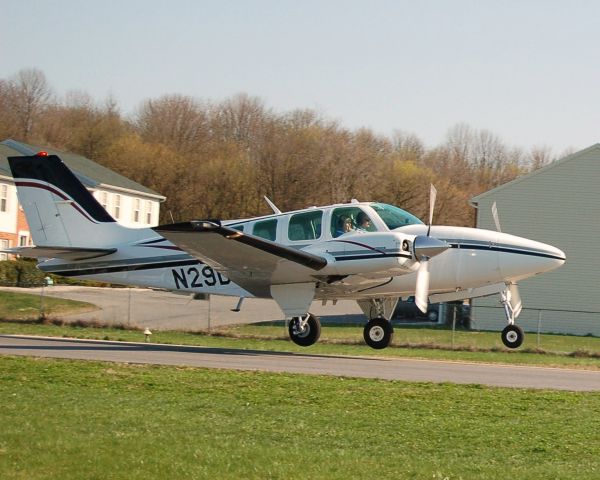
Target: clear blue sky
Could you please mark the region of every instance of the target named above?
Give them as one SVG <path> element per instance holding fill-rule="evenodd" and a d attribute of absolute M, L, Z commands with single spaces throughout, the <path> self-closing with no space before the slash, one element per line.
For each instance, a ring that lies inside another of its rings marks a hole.
<path fill-rule="evenodd" d="M 262 98 L 267 106 L 279 111 L 310 107 L 350 128 L 367 127 L 386 135 L 398 129 L 417 134 L 429 147 L 442 142 L 449 127 L 461 122 L 496 133 L 509 145 L 527 147 L 547 145 L 557 153 L 568 147 L 583 148 L 600 141 L 600 1 L 480 0 L 260 1 L 127 0 L 96 2 L 81 0 L 0 0 L 0 78 L 7 78 L 23 68 L 41 68 L 58 95 L 73 90 L 85 91 L 99 101 L 113 94 L 125 114 L 133 111 L 142 100 L 173 92 L 218 101 L 242 91 Z"/>

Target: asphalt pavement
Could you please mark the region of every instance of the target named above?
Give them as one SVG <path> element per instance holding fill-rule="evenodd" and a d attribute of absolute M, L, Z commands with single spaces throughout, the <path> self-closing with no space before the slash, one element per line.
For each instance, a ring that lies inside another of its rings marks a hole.
<path fill-rule="evenodd" d="M 259 370 L 273 372 L 283 372 L 425 382 L 449 382 L 463 384 L 480 384 L 489 386 L 582 391 L 600 391 L 600 371 L 468 363 L 405 359 L 391 359 L 321 355 L 236 349 L 116 342 L 76 340 L 52 338 L 0 335 L 0 355 L 15 355 L 105 361 L 127 363 L 187 366 L 242 370 Z"/>

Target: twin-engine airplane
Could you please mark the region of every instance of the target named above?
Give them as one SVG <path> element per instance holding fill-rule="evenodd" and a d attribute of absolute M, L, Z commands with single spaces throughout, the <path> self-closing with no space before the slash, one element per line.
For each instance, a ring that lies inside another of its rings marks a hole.
<path fill-rule="evenodd" d="M 318 340 L 321 328 L 319 319 L 308 311 L 313 300 L 332 301 L 355 298 L 368 320 L 364 329 L 364 341 L 375 350 L 388 347 L 393 335 L 391 318 L 399 298 L 415 295 L 417 306 L 424 312 L 428 303 L 464 299 L 499 293 L 505 308 L 508 325 L 502 332 L 502 341 L 509 349 L 521 346 L 524 331 L 514 323 L 521 310 L 517 281 L 557 268 L 565 262 L 565 253 L 552 246 L 496 231 L 450 226 L 432 226 L 434 190 L 430 204 L 429 226 L 401 208 L 381 203 L 353 202 L 282 213 L 267 199 L 275 214 L 260 217 L 233 221 L 199 220 L 150 228 L 134 229 L 123 227 L 113 219 L 58 157 L 42 152 L 38 155 L 14 157 L 8 159 L 35 246 L 10 249 L 10 253 L 41 259 L 38 267 L 42 270 L 64 276 L 187 292 L 237 296 L 242 300 L 249 297 L 273 298 L 289 321 L 289 334 L 292 341 L 301 346 L 310 346 Z"/>

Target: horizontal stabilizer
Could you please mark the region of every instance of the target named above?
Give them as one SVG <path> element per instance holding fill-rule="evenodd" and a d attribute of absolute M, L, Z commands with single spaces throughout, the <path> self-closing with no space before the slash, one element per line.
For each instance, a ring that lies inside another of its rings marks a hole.
<path fill-rule="evenodd" d="M 31 247 L 18 247 L 2 250 L 2 252 L 30 258 L 57 258 L 72 261 L 82 260 L 96 258 L 114 253 L 118 250 L 115 248 L 109 248 L 105 249 L 97 248 L 57 247 L 47 246 L 40 247 L 35 246 Z"/>

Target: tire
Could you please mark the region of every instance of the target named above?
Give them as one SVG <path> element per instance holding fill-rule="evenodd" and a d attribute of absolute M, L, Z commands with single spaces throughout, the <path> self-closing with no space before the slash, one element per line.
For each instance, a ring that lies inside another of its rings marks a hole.
<path fill-rule="evenodd" d="M 514 325 L 509 325 L 504 328 L 501 334 L 501 338 L 504 345 L 508 348 L 515 349 L 522 345 L 524 338 L 524 333 L 521 327 Z"/>
<path fill-rule="evenodd" d="M 427 314 L 427 317 L 429 321 L 433 322 L 437 322 L 438 320 L 438 312 L 434 310 L 430 310 Z"/>
<path fill-rule="evenodd" d="M 298 324 L 300 320 L 300 317 L 295 317 L 289 322 L 288 329 L 290 339 L 296 344 L 300 346 L 310 346 L 317 342 L 320 336 L 321 330 L 321 326 L 319 318 L 309 313 L 309 317 L 302 331 L 298 331 Z"/>
<path fill-rule="evenodd" d="M 365 325 L 363 333 L 364 339 L 367 345 L 374 349 L 383 349 L 389 346 L 393 337 L 393 328 L 391 322 L 388 321 L 382 318 L 376 318 L 371 320 Z"/>

